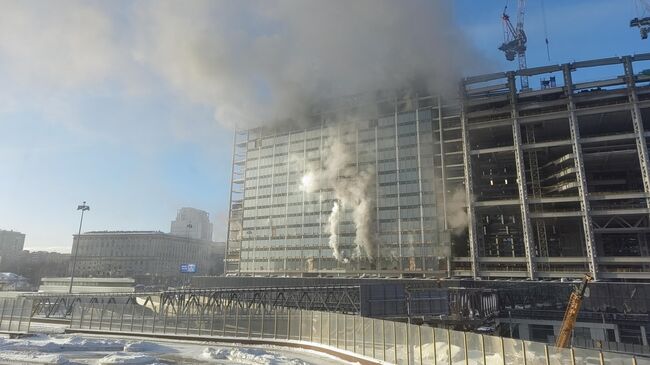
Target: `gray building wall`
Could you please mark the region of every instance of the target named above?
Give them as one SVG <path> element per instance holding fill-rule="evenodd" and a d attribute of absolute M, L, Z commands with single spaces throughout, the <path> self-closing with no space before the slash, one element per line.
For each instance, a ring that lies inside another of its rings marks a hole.
<path fill-rule="evenodd" d="M 0 230 L 0 265 L 3 266 L 10 260 L 14 259 L 23 251 L 25 238 L 25 234 L 19 232 L 3 230 Z"/>
<path fill-rule="evenodd" d="M 194 274 L 180 274 L 180 264 L 197 264 L 197 274 L 206 275 L 218 272 L 223 264 L 222 258 L 218 258 L 218 253 L 223 244 L 176 236 L 160 232 L 135 232 L 89 232 L 82 234 L 80 238 L 74 234 L 72 251 L 74 255 L 78 243 L 79 245 L 75 275 L 101 277 L 127 277 L 160 279 L 171 278 L 182 278 Z"/>
<path fill-rule="evenodd" d="M 193 208 L 184 207 L 178 210 L 176 219 L 171 222 L 170 234 L 174 235 L 209 241 L 212 241 L 213 225 L 209 220 L 209 215 L 207 212 Z"/>

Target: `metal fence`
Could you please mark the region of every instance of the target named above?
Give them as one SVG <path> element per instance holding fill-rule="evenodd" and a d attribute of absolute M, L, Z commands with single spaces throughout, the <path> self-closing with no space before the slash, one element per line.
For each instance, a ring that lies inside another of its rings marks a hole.
<path fill-rule="evenodd" d="M 77 306 L 71 320 L 71 329 L 150 334 L 187 335 L 219 338 L 223 337 L 304 341 L 332 347 L 395 364 L 404 365 L 444 364 L 449 365 L 508 365 L 512 364 L 547 365 L 597 364 L 604 365 L 650 365 L 650 358 L 636 358 L 631 355 L 584 349 L 561 349 L 541 343 L 410 324 L 335 313 L 279 308 L 249 307 L 213 307 L 208 311 L 192 313 L 156 312 L 144 306 L 125 304 L 100 304 Z"/>
<path fill-rule="evenodd" d="M 600 349 L 607 351 L 620 352 L 629 353 L 640 354 L 644 356 L 650 356 L 650 346 L 646 346 L 638 344 L 633 344 L 620 342 L 606 341 L 602 341 L 584 338 L 573 338 L 571 344 L 575 347 L 587 348 Z"/>
<path fill-rule="evenodd" d="M 7 332 L 21 332 L 26 333 L 29 331 L 31 320 L 32 300 L 21 298 L 2 298 L 0 301 L 0 331 Z"/>

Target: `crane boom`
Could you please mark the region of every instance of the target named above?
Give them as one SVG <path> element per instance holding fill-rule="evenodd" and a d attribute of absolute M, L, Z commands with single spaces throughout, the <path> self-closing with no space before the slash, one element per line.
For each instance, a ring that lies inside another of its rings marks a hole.
<path fill-rule="evenodd" d="M 581 285 L 574 290 L 571 294 L 569 300 L 558 336 L 556 340 L 556 347 L 561 348 L 566 348 L 569 344 L 572 332 L 575 326 L 580 307 L 588 285 L 593 279 L 590 275 L 586 274 L 583 279 Z"/>
<path fill-rule="evenodd" d="M 634 18 L 630 20 L 630 27 L 639 27 L 640 34 L 642 39 L 647 39 L 650 32 L 650 17 L 646 16 L 650 9 L 650 3 L 646 0 L 637 0 L 635 4 L 637 8 L 637 13 L 639 13 L 639 4 L 644 9 L 639 16 Z"/>
<path fill-rule="evenodd" d="M 509 15 L 507 15 L 507 4 L 502 14 L 502 19 L 504 30 L 504 41 L 498 49 L 504 52 L 507 60 L 512 61 L 517 57 L 519 65 L 519 70 L 527 68 L 526 61 L 526 47 L 527 37 L 524 31 L 524 20 L 526 0 L 518 0 L 518 7 L 516 27 L 512 25 Z M 521 89 L 525 90 L 529 89 L 528 76 L 521 76 Z"/>

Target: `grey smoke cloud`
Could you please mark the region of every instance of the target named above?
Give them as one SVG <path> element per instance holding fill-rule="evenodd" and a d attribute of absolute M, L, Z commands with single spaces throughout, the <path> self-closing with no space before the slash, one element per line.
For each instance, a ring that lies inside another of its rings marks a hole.
<path fill-rule="evenodd" d="M 455 92 L 458 75 L 478 69 L 482 59 L 469 45 L 459 27 L 453 25 L 452 1 L 407 0 L 401 1 L 379 0 L 330 1 L 308 0 L 221 0 L 110 2 L 68 0 L 54 3 L 27 0 L 0 3 L 0 60 L 15 83 L 37 84 L 56 90 L 117 85 L 127 94 L 144 94 L 163 85 L 170 87 L 181 98 L 213 108 L 215 117 L 222 125 L 247 127 L 271 120 L 292 117 L 300 118 L 316 102 L 326 98 L 422 85 L 434 90 L 446 89 Z"/>
<path fill-rule="evenodd" d="M 227 125 L 249 126 L 265 121 L 299 116 L 318 100 L 369 91 L 411 87 L 414 83 L 425 84 L 431 89 L 449 89 L 454 92 L 458 75 L 464 70 L 475 68 L 480 58 L 468 45 L 459 29 L 452 23 L 451 2 L 419 0 L 397 1 L 383 0 L 328 1 L 306 0 L 277 0 L 273 1 L 235 1 L 149 2 L 139 3 L 136 15 L 139 30 L 135 52 L 137 59 L 158 71 L 179 93 L 199 102 L 214 106 L 216 119 Z"/>

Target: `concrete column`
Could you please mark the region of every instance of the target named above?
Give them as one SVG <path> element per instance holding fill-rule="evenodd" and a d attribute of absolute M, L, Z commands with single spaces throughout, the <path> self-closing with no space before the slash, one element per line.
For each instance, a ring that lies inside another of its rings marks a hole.
<path fill-rule="evenodd" d="M 523 340 L 529 340 L 530 338 L 530 331 L 529 324 L 527 323 L 519 323 L 519 338 Z"/>

